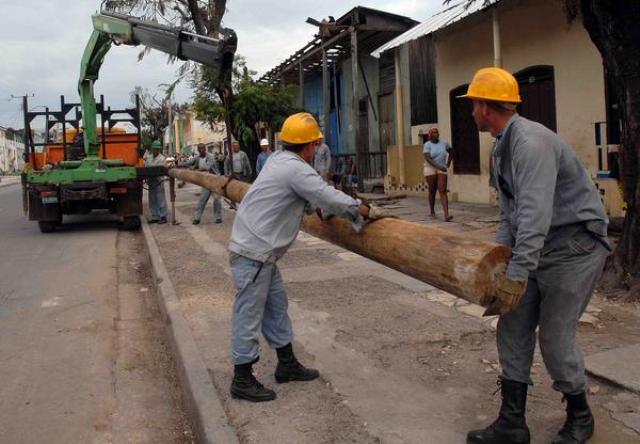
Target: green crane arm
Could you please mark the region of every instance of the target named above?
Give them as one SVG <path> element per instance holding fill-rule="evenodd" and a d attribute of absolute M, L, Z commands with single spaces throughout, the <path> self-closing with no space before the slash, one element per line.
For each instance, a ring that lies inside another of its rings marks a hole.
<path fill-rule="evenodd" d="M 217 69 L 221 78 L 231 70 L 234 56 L 237 46 L 237 39 L 233 30 L 223 29 L 217 39 L 192 33 L 186 30 L 166 26 L 129 16 L 113 13 L 101 12 L 92 16 L 94 29 L 85 49 L 81 62 L 80 78 L 78 85 L 83 115 L 84 137 L 84 146 L 87 157 L 97 157 L 99 152 L 98 134 L 96 128 L 97 120 L 96 116 L 97 112 L 93 90 L 93 86 L 99 77 L 99 71 L 105 56 L 113 43 L 135 46 L 144 45 L 184 60 L 191 60 Z"/>

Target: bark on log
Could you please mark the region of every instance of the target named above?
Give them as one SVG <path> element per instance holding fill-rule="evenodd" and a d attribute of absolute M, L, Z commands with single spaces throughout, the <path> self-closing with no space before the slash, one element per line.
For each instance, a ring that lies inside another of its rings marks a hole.
<path fill-rule="evenodd" d="M 305 215 L 301 228 L 306 232 L 406 274 L 478 305 L 487 306 L 500 298 L 496 285 L 496 277 L 504 273 L 511 253 L 510 248 L 495 243 L 478 240 L 446 230 L 393 218 L 387 218 L 367 223 L 362 233 L 356 234 L 348 221 L 336 217 L 328 221 L 321 221 L 317 215 Z M 178 179 L 202 186 L 222 195 L 235 202 L 240 202 L 251 185 L 246 183 L 220 176 L 188 170 L 174 168 L 169 170 L 169 175 Z"/>

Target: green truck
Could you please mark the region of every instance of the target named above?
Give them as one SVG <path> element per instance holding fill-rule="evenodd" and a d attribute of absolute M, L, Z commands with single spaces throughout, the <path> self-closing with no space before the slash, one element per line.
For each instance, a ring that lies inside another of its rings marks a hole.
<path fill-rule="evenodd" d="M 140 107 L 120 110 L 113 110 L 105 105 L 103 97 L 97 104 L 93 92 L 94 83 L 98 80 L 100 68 L 106 54 L 113 45 L 142 45 L 164 52 L 182 60 L 191 60 L 217 69 L 222 75 L 231 69 L 237 45 L 235 33 L 229 29 L 222 29 L 217 39 L 125 15 L 103 11 L 92 16 L 94 29 L 82 57 L 79 85 L 80 103 L 68 103 L 61 97 L 59 111 L 29 111 L 28 98 L 23 98 L 25 136 L 25 167 L 22 175 L 23 203 L 30 220 L 38 221 L 41 232 L 52 232 L 61 224 L 65 214 L 87 213 L 95 209 L 106 209 L 119 217 L 125 229 L 139 229 L 142 210 L 143 179 L 167 174 L 163 167 L 144 167 L 142 160 L 143 150 L 140 144 Z M 31 127 L 35 118 L 45 117 L 44 141 L 38 142 Z M 123 133 L 117 123 L 127 123 L 137 131 Z M 58 140 L 50 140 L 50 133 L 54 127 L 62 132 Z"/>

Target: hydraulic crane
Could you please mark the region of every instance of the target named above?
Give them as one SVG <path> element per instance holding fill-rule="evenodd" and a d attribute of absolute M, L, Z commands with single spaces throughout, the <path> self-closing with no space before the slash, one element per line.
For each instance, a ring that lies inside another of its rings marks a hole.
<path fill-rule="evenodd" d="M 42 232 L 53 231 L 62 220 L 63 214 L 85 213 L 94 209 L 107 209 L 121 217 L 126 228 L 134 229 L 139 227 L 139 216 L 142 212 L 142 182 L 144 178 L 167 173 L 163 169 L 142 167 L 140 160 L 139 109 L 122 111 L 132 115 L 131 119 L 113 119 L 114 111 L 105 107 L 103 100 L 97 105 L 94 95 L 94 86 L 105 56 L 113 45 L 147 46 L 183 60 L 194 61 L 217 69 L 221 77 L 231 70 L 238 41 L 233 30 L 223 28 L 216 38 L 199 35 L 184 29 L 175 28 L 130 16 L 105 11 L 92 15 L 93 30 L 83 54 L 78 85 L 80 104 L 66 104 L 62 98 L 60 112 L 29 112 L 26 97 L 24 101 L 27 166 L 23 175 L 23 193 L 30 220 L 37 220 Z M 136 149 L 133 163 L 117 157 L 122 150 L 110 150 L 116 157 L 108 155 L 105 121 L 111 131 L 114 124 L 121 121 L 136 122 L 138 127 Z M 57 124 L 62 125 L 62 159 L 54 161 L 46 157 L 54 144 L 48 142 L 49 129 Z M 65 127 L 74 127 L 77 136 L 82 132 L 82 155 L 71 156 L 67 144 Z M 44 115 L 47 121 L 44 143 L 35 143 L 30 126 L 34 118 Z M 76 108 L 76 119 L 67 119 L 67 113 Z M 99 134 L 97 115 L 101 116 L 102 133 Z M 36 153 L 36 146 L 44 146 L 44 153 Z"/>

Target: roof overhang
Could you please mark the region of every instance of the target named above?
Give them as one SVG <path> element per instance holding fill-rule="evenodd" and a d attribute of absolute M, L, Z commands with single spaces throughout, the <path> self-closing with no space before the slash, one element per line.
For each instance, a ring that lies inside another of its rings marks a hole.
<path fill-rule="evenodd" d="M 374 50 L 371 54 L 374 57 L 378 58 L 385 52 L 401 46 L 406 43 L 442 30 L 451 26 L 455 23 L 459 22 L 498 4 L 501 0 L 476 0 L 470 4 L 468 0 L 462 0 L 439 12 L 423 22 Z"/>
<path fill-rule="evenodd" d="M 301 75 L 305 77 L 314 75 L 322 71 L 323 61 L 323 54 L 326 53 L 327 65 L 334 66 L 341 61 L 351 56 L 351 36 L 353 31 L 357 31 L 357 40 L 358 52 L 368 54 L 375 49 L 413 27 L 418 23 L 410 18 L 360 6 L 353 9 L 335 21 L 330 23 L 324 22 L 324 32 L 320 32 L 306 45 L 283 62 L 262 76 L 258 81 L 264 83 L 272 84 L 287 83 L 297 83 Z"/>

